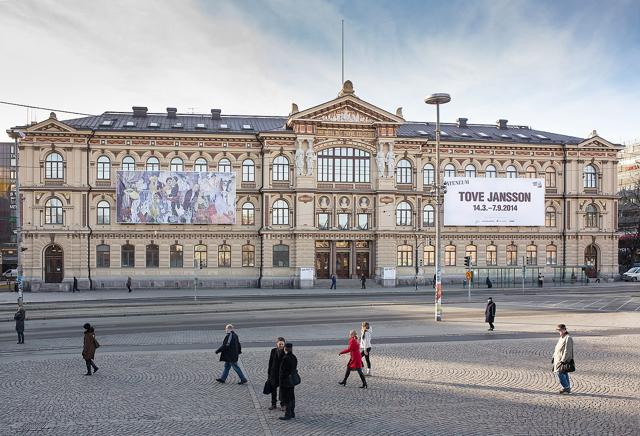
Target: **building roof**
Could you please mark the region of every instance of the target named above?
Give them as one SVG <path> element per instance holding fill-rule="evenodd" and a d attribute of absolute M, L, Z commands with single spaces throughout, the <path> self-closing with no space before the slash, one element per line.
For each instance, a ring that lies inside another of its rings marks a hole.
<path fill-rule="evenodd" d="M 65 120 L 64 123 L 77 129 L 91 129 L 99 131 L 172 132 L 185 132 L 251 134 L 271 132 L 294 132 L 286 126 L 288 116 L 221 115 L 217 120 L 209 114 L 178 114 L 173 118 L 164 113 L 149 113 L 144 116 L 136 116 L 131 112 L 106 112 L 101 115 Z M 560 143 L 577 144 L 585 139 L 530 128 L 526 126 L 507 125 L 505 121 L 504 127 L 486 124 L 467 124 L 460 128 L 457 123 L 441 123 L 442 141 L 479 142 L 496 142 L 541 143 L 556 144 Z M 398 138 L 418 138 L 435 139 L 435 122 L 406 122 L 398 127 L 397 134 Z"/>

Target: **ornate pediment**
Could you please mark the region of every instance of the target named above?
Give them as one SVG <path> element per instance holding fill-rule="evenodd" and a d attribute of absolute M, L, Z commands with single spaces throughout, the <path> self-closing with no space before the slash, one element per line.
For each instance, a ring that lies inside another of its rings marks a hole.
<path fill-rule="evenodd" d="M 357 123 L 372 123 L 381 120 L 378 120 L 364 113 L 352 108 L 346 106 L 336 110 L 325 113 L 313 118 L 323 121 L 334 122 Z"/>
<path fill-rule="evenodd" d="M 75 129 L 62 122 L 57 120 L 56 114 L 52 112 L 49 118 L 43 121 L 36 124 L 32 125 L 25 129 L 26 132 L 33 133 L 42 133 L 40 132 L 51 133 L 77 132 Z"/>
<path fill-rule="evenodd" d="M 594 131 L 593 131 L 592 135 L 578 144 L 582 148 L 605 148 L 612 149 L 616 150 L 621 148 L 621 145 L 614 144 L 601 137 Z"/>

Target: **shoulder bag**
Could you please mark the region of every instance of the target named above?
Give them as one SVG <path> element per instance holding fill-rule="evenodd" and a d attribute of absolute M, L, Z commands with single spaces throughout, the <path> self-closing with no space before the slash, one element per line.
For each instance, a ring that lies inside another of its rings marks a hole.
<path fill-rule="evenodd" d="M 290 385 L 292 386 L 296 386 L 300 384 L 301 382 L 301 378 L 296 368 L 289 376 L 288 379 Z"/>
<path fill-rule="evenodd" d="M 572 359 L 567 362 L 561 362 L 560 367 L 560 371 L 568 373 L 573 372 L 576 370 L 575 364 L 573 359 Z"/>

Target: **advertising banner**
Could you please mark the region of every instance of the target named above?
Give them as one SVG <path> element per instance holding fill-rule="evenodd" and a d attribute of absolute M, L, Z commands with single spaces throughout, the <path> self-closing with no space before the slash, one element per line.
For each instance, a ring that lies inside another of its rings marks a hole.
<path fill-rule="evenodd" d="M 444 196 L 444 225 L 453 226 L 544 226 L 545 212 L 545 192 L 544 179 L 484 178 L 448 177 L 443 180 L 447 190 Z"/>
<path fill-rule="evenodd" d="M 234 224 L 236 219 L 236 187 L 235 174 L 218 172 L 135 171 L 117 171 L 116 199 L 117 203 L 117 222 L 123 224 Z"/>

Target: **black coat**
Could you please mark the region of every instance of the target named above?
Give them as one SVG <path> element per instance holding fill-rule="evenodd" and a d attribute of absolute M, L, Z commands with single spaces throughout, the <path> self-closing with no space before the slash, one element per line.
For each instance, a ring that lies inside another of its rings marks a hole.
<path fill-rule="evenodd" d="M 276 347 L 271 350 L 268 367 L 268 378 L 270 382 L 272 387 L 279 387 L 279 382 L 280 366 L 285 355 L 284 350 L 281 350 Z"/>
<path fill-rule="evenodd" d="M 24 309 L 19 309 L 14 316 L 14 320 L 16 321 L 16 331 L 21 333 L 24 332 L 24 324 L 26 316 L 25 311 Z"/>
<path fill-rule="evenodd" d="M 216 354 L 221 353 L 220 360 L 221 361 L 233 363 L 237 362 L 241 353 L 241 345 L 237 334 L 233 331 L 232 331 L 226 335 L 221 346 L 216 350 Z"/>
<path fill-rule="evenodd" d="M 496 313 L 496 305 L 494 302 L 487 303 L 485 311 L 485 322 L 494 322 L 495 317 Z"/>
<path fill-rule="evenodd" d="M 294 388 L 294 386 L 289 383 L 289 377 L 297 367 L 297 360 L 296 356 L 292 353 L 288 353 L 283 357 L 282 362 L 280 367 L 279 378 L 279 386 L 285 388 Z"/>

